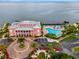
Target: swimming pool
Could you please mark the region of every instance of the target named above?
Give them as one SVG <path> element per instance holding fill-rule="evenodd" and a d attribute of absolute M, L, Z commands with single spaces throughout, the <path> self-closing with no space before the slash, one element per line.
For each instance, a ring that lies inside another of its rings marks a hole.
<path fill-rule="evenodd" d="M 57 30 L 50 28 L 46 28 L 47 32 L 50 34 L 54 34 L 58 37 L 60 37 L 62 35 L 62 31 L 61 30 Z"/>

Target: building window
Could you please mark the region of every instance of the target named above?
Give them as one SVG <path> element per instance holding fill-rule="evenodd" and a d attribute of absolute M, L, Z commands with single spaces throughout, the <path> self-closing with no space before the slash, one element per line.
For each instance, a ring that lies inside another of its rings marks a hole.
<path fill-rule="evenodd" d="M 28 32 L 27 30 L 26 32 Z"/>
<path fill-rule="evenodd" d="M 20 30 L 17 31 L 20 32 Z"/>
<path fill-rule="evenodd" d="M 22 29 L 21 32 L 23 32 Z"/>
<path fill-rule="evenodd" d="M 23 31 L 24 33 L 26 32 L 24 31 Z"/>
<path fill-rule="evenodd" d="M 30 32 L 30 30 L 27 31 Z"/>
<path fill-rule="evenodd" d="M 16 31 L 17 33 L 17 30 Z"/>

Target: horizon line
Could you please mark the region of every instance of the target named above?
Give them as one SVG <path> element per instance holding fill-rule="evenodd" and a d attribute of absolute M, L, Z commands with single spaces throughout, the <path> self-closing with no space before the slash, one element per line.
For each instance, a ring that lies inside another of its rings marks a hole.
<path fill-rule="evenodd" d="M 79 3 L 79 1 L 0 1 L 0 3 Z"/>

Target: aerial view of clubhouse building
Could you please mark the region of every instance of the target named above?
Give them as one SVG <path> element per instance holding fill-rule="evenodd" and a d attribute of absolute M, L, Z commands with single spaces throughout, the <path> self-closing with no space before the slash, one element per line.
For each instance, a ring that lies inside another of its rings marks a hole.
<path fill-rule="evenodd" d="M 23 21 L 19 22 L 15 22 L 10 25 L 12 26 L 9 26 L 9 30 L 10 36 L 16 37 L 17 36 L 18 37 L 23 36 L 21 37 L 34 36 L 40 36 L 41 34 L 41 26 L 40 22 L 34 21 Z"/>
<path fill-rule="evenodd" d="M 0 58 L 13 59 L 37 59 L 37 58 L 42 59 L 50 59 L 54 58 L 50 56 L 52 56 L 52 53 L 51 52 L 47 52 L 47 51 L 51 51 L 57 54 L 57 55 L 58 56 L 61 56 L 59 55 L 58 54 L 61 53 L 62 55 L 62 51 L 64 51 L 63 49 L 65 48 L 66 49 L 69 51 L 71 51 L 74 53 L 70 54 L 72 55 L 72 54 L 77 52 L 75 49 L 78 49 L 79 51 L 79 47 L 78 43 L 75 42 L 79 41 L 79 35 L 78 30 L 79 32 L 79 26 L 78 28 L 79 24 L 78 23 L 65 25 L 63 24 L 42 24 L 38 21 L 29 21 L 25 20 L 27 21 L 14 22 L 8 25 L 8 23 L 4 25 L 2 29 L 4 30 L 0 30 L 0 33 L 4 33 L 3 34 L 1 38 L 0 45 L 1 43 L 0 48 L 0 56 L 1 56 Z M 71 56 L 67 55 L 68 53 L 66 54 L 65 52 L 67 51 L 65 51 L 63 55 L 64 55 L 68 58 L 67 59 L 71 58 L 75 59 L 75 58 L 77 59 L 78 57 L 77 55 L 75 56 L 75 54 L 74 55 L 74 56 Z M 7 45 L 7 48 L 4 46 Z M 64 56 L 60 57 L 63 58 L 63 57 Z M 70 42 L 65 42 L 68 41 Z M 72 42 L 71 40 L 72 38 Z M 71 43 L 75 43 L 73 44 Z M 68 45 L 69 43 L 69 47 Z M 75 44 L 76 44 L 77 44 L 76 46 Z M 74 44 L 75 46 L 74 48 Z M 61 47 L 65 47 L 63 48 Z M 42 56 L 43 54 L 43 58 Z M 68 28 L 65 28 L 66 27 Z M 35 40 L 32 40 L 33 39 Z M 6 40 L 8 41 L 5 41 Z M 57 57 L 56 58 L 58 59 Z"/>
<path fill-rule="evenodd" d="M 58 37 L 60 37 L 62 34 L 63 29 L 64 31 L 64 26 L 62 25 L 44 25 L 42 30 L 41 25 L 40 22 L 36 21 L 22 21 L 20 22 L 15 22 L 10 25 L 12 26 L 9 26 L 9 32 L 10 36 L 15 37 L 24 37 L 37 36 L 41 36 L 42 35 L 42 31 L 43 31 L 43 33 L 44 35 L 49 34 L 54 34 Z"/>
<path fill-rule="evenodd" d="M 79 0 L 0 0 L 0 59 L 79 59 Z"/>

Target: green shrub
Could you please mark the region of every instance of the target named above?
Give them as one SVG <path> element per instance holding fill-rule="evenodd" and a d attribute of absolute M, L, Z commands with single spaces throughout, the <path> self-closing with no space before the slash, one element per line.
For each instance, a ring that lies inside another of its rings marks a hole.
<path fill-rule="evenodd" d="M 54 34 L 46 34 L 45 36 L 52 39 L 58 39 L 60 37 L 58 37 Z"/>
<path fill-rule="evenodd" d="M 17 42 L 19 43 L 19 47 L 22 48 L 24 48 L 25 47 L 24 42 L 25 39 L 23 37 L 19 37 Z"/>
<path fill-rule="evenodd" d="M 79 38 L 78 36 L 72 35 L 68 35 L 66 36 L 65 36 L 63 40 L 62 40 L 59 42 L 69 41 Z"/>
<path fill-rule="evenodd" d="M 72 50 L 73 52 L 78 53 L 79 53 L 79 46 L 75 46 L 77 47 L 73 47 Z"/>
<path fill-rule="evenodd" d="M 44 52 L 40 52 L 38 56 L 38 59 L 47 59 L 45 57 L 45 53 Z"/>
<path fill-rule="evenodd" d="M 61 47 L 59 43 L 55 42 L 49 42 L 48 44 L 47 42 L 47 47 L 48 47 L 51 48 L 49 47 L 54 48 L 60 48 Z"/>
<path fill-rule="evenodd" d="M 51 58 L 49 59 L 76 59 L 72 56 L 64 53 L 58 53 L 60 54 L 56 53 L 51 53 Z"/>

